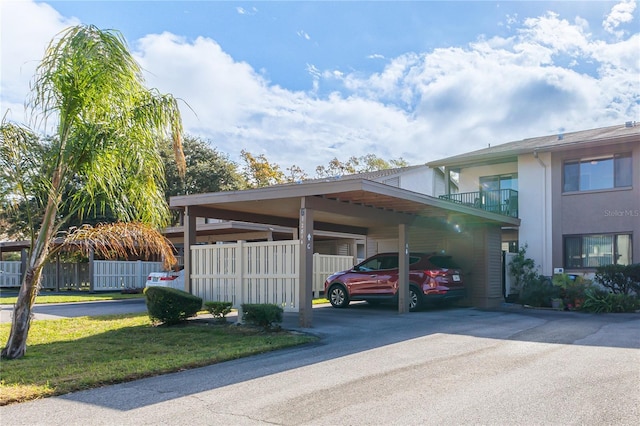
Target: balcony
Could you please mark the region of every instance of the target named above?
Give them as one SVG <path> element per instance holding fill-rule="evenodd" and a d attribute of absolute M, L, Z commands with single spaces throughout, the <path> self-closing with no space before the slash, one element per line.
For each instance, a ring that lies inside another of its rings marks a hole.
<path fill-rule="evenodd" d="M 438 198 L 452 202 L 507 216 L 518 218 L 518 191 L 507 189 L 503 190 L 485 191 L 458 193 L 442 195 Z"/>

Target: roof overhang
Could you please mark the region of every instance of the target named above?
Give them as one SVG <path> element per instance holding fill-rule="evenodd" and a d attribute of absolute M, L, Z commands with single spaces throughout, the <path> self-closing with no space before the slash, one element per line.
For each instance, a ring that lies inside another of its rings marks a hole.
<path fill-rule="evenodd" d="M 596 148 L 621 144 L 636 143 L 640 142 L 640 129 L 635 126 L 630 128 L 611 127 L 571 133 L 561 136 L 548 136 L 526 139 L 515 142 L 511 142 L 480 150 L 434 161 L 427 163 L 428 167 L 445 167 L 451 170 L 456 170 L 467 167 L 473 167 L 511 162 L 517 162 L 517 156 L 537 153 L 569 151 L 577 148 L 584 149 Z"/>
<path fill-rule="evenodd" d="M 351 179 L 346 181 L 330 180 L 319 182 L 279 185 L 258 189 L 178 196 L 170 198 L 170 206 L 194 216 L 298 228 L 301 208 L 313 209 L 315 230 L 365 235 L 368 228 L 402 224 L 412 225 L 421 223 L 434 225 L 456 221 L 466 223 L 491 223 L 502 226 L 519 226 L 519 219 L 488 212 L 365 179 Z"/>

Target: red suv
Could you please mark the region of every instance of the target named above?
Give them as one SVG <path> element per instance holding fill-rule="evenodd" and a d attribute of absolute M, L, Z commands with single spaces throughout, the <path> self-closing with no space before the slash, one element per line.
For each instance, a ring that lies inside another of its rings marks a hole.
<path fill-rule="evenodd" d="M 397 301 L 399 254 L 395 253 L 382 253 L 369 258 L 356 265 L 350 270 L 335 273 L 327 278 L 324 285 L 325 296 L 335 308 L 346 308 L 352 300 L 364 300 L 372 304 L 389 301 Z M 465 292 L 461 270 L 453 261 L 451 256 L 439 254 L 411 253 L 409 258 L 410 268 L 409 279 L 410 283 L 409 302 L 411 312 L 417 310 L 424 304 L 452 301 L 464 298 Z"/>

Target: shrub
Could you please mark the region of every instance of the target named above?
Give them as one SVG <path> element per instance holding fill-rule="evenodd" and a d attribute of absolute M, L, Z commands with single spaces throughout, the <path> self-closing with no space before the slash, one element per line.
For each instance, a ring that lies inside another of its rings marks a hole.
<path fill-rule="evenodd" d="M 216 319 L 222 322 L 226 322 L 226 315 L 231 312 L 232 302 L 214 301 L 210 301 L 203 303 L 208 312 Z"/>
<path fill-rule="evenodd" d="M 551 307 L 551 299 L 556 298 L 559 296 L 560 289 L 552 284 L 551 280 L 549 278 L 542 276 L 538 276 L 534 279 L 525 283 L 521 292 L 520 301 L 523 305 L 527 305 L 537 307 Z"/>
<path fill-rule="evenodd" d="M 521 297 L 525 286 L 529 283 L 532 283 L 538 280 L 539 276 L 534 260 L 526 257 L 526 253 L 528 246 L 526 244 L 520 248 L 517 255 L 513 257 L 509 265 L 509 271 L 514 279 L 514 287 L 519 290 Z"/>
<path fill-rule="evenodd" d="M 604 287 L 608 289 L 615 294 L 624 294 L 629 295 L 631 294 L 640 295 L 640 263 L 629 265 L 619 265 L 615 264 L 602 266 L 597 268 L 594 279 Z"/>
<path fill-rule="evenodd" d="M 266 330 L 270 330 L 273 328 L 273 324 L 282 322 L 282 316 L 283 310 L 280 306 L 273 304 L 243 304 L 242 306 L 243 314 L 242 319 L 251 324 L 263 327 Z"/>
<path fill-rule="evenodd" d="M 610 292 L 602 289 L 591 288 L 586 292 L 584 302 L 581 307 L 581 310 L 596 313 L 614 313 L 633 312 L 640 308 L 640 300 L 632 295 L 618 293 L 616 294 Z"/>
<path fill-rule="evenodd" d="M 592 285 L 592 281 L 584 278 L 585 277 L 565 274 L 558 274 L 553 277 L 553 283 L 558 289 L 559 296 L 563 301 L 564 306 L 568 309 L 574 309 L 580 307 L 586 297 L 586 292 L 593 287 Z"/>
<path fill-rule="evenodd" d="M 178 323 L 196 315 L 198 311 L 202 308 L 202 298 L 183 291 L 166 287 L 147 287 L 144 291 L 148 313 L 151 320 L 163 323 L 170 325 Z"/>

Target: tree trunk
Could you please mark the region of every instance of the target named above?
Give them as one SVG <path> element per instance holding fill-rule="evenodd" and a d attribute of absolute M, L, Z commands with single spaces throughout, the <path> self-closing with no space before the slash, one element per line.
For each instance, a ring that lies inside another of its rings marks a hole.
<path fill-rule="evenodd" d="M 2 350 L 0 357 L 7 359 L 14 359 L 22 357 L 26 351 L 26 344 L 32 316 L 31 310 L 38 292 L 41 275 L 42 267 L 30 267 L 26 272 L 24 278 L 13 312 L 12 324 L 9 338 L 6 345 Z"/>
<path fill-rule="evenodd" d="M 22 357 L 26 351 L 26 343 L 32 316 L 31 310 L 39 290 L 43 267 L 48 258 L 50 247 L 51 236 L 56 228 L 54 221 L 57 211 L 57 207 L 60 197 L 53 191 L 48 200 L 39 234 L 36 240 L 32 243 L 31 252 L 29 260 L 14 309 L 10 334 L 6 345 L 0 353 L 0 358 L 13 359 Z M 54 175 L 54 183 L 59 186 L 59 174 L 57 171 Z"/>

